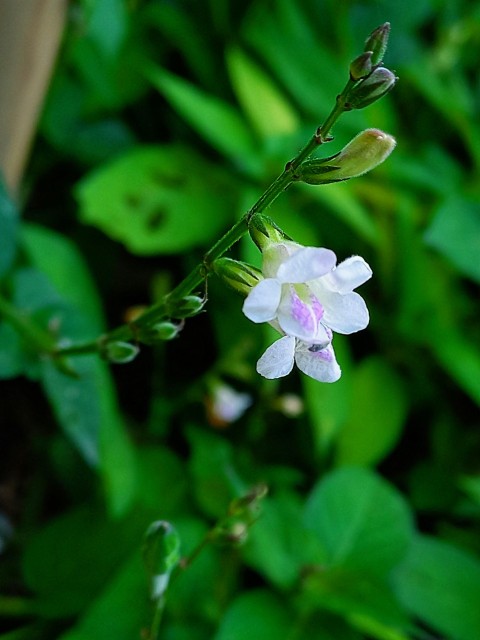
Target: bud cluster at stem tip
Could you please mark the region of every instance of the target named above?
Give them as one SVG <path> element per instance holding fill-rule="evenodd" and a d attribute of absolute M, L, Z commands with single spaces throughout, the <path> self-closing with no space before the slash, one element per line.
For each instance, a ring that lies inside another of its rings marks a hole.
<path fill-rule="evenodd" d="M 390 30 L 390 24 L 386 22 L 373 31 L 367 39 L 363 53 L 354 59 L 350 65 L 350 81 L 355 83 L 346 96 L 345 110 L 364 108 L 382 97 L 393 88 L 397 79 L 393 72 L 383 66 L 383 56 L 387 47 Z"/>

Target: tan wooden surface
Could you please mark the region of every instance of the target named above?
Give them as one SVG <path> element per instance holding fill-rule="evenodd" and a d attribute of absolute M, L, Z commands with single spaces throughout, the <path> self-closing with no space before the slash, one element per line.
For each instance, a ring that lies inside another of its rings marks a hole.
<path fill-rule="evenodd" d="M 13 193 L 18 189 L 28 156 L 64 27 L 68 0 L 0 0 L 0 166 L 7 184 Z"/>

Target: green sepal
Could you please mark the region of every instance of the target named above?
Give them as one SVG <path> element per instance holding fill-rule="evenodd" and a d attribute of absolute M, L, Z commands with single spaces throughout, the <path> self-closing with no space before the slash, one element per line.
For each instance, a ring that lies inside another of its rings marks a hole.
<path fill-rule="evenodd" d="M 222 281 L 235 290 L 244 295 L 248 295 L 252 288 L 258 284 L 263 278 L 261 270 L 253 266 L 246 263 L 228 258 L 220 258 L 215 260 L 212 266 L 214 272 Z"/>
<path fill-rule="evenodd" d="M 370 35 L 365 42 L 364 52 L 372 52 L 371 61 L 373 66 L 378 65 L 382 60 L 387 48 L 390 31 L 390 22 L 386 22 L 383 24 L 376 28 Z"/>
<path fill-rule="evenodd" d="M 286 236 L 282 230 L 276 225 L 272 219 L 262 214 L 254 214 L 249 221 L 249 232 L 252 239 L 261 251 L 273 244 L 277 244 L 283 242 L 286 238 Z"/>

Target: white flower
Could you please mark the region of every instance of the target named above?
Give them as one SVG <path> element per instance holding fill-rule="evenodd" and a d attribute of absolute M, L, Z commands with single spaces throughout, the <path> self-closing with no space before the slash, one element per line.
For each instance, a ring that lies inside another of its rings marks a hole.
<path fill-rule="evenodd" d="M 336 266 L 336 255 L 326 248 L 305 247 L 293 242 L 287 242 L 273 243 L 263 250 L 263 273 L 265 278 L 252 289 L 244 302 L 243 313 L 255 323 L 268 322 L 285 336 L 267 349 L 258 363 L 256 371 L 268 378 L 284 377 L 292 370 L 294 362 L 306 374 L 318 380 L 332 382 L 338 379 L 341 373 L 331 345 L 333 331 L 347 335 L 365 328 L 369 321 L 368 309 L 362 297 L 353 290 L 371 277 L 372 272 L 368 264 L 359 256 L 353 256 Z"/>
<path fill-rule="evenodd" d="M 322 349 L 320 345 L 314 345 L 303 342 L 292 336 L 286 335 L 275 342 L 267 349 L 257 363 L 257 372 L 269 379 L 284 377 L 290 373 L 295 362 L 302 372 L 318 381 L 325 382 L 335 382 L 341 377 L 341 370 L 336 360 L 334 351 L 331 343 Z"/>

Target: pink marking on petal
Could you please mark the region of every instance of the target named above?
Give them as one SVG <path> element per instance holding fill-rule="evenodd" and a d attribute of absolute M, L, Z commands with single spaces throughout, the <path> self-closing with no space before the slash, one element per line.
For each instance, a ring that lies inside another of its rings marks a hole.
<path fill-rule="evenodd" d="M 295 321 L 296 321 L 308 332 L 314 333 L 316 328 L 315 318 L 311 315 L 312 308 L 300 299 L 294 288 L 292 286 L 291 305 L 291 314 Z"/>
<path fill-rule="evenodd" d="M 308 349 L 308 351 L 312 353 L 314 356 L 319 358 L 326 362 L 332 362 L 333 358 L 333 356 L 330 350 L 324 348 L 322 349 L 316 349 L 321 345 L 311 345 Z"/>
<path fill-rule="evenodd" d="M 322 319 L 324 312 L 323 306 L 321 304 L 317 297 L 312 294 L 311 293 L 310 299 L 311 297 L 311 306 L 318 323 Z"/>

